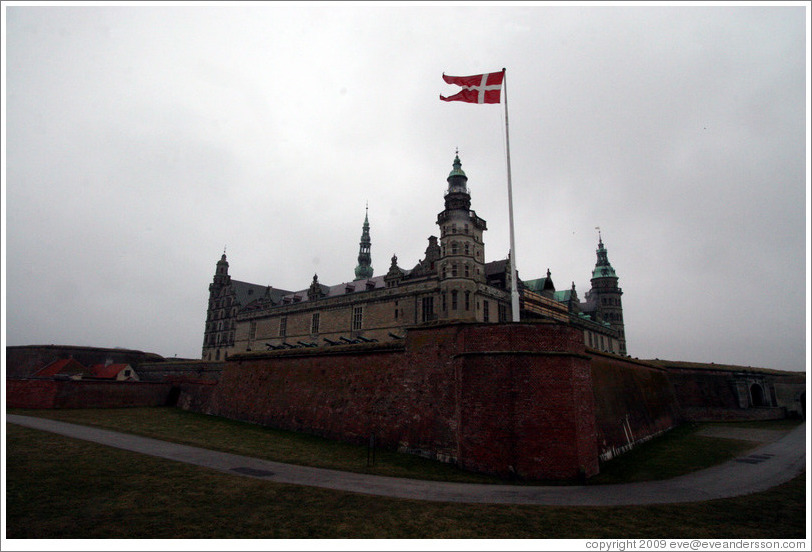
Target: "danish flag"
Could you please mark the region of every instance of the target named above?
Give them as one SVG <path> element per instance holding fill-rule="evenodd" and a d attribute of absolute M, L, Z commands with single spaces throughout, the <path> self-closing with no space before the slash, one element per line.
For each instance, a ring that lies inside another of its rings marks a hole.
<path fill-rule="evenodd" d="M 461 86 L 463 90 L 454 95 L 447 97 L 440 95 L 440 99 L 444 101 L 458 101 L 481 104 L 486 103 L 500 103 L 501 91 L 504 75 L 504 70 L 498 72 L 459 77 L 460 76 L 448 76 L 443 73 L 443 79 L 446 83 Z"/>

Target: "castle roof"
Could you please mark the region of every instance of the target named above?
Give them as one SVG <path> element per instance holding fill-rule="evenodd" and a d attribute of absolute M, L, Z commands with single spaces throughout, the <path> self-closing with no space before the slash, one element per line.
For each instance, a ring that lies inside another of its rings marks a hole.
<path fill-rule="evenodd" d="M 233 280 L 231 281 L 236 297 L 237 301 L 240 305 L 244 306 L 253 301 L 264 297 L 267 291 L 272 301 L 277 302 L 281 301 L 283 296 L 292 293 L 289 291 L 256 284 Z"/>
<path fill-rule="evenodd" d="M 488 276 L 503 273 L 507 270 L 507 259 L 502 259 L 504 260 L 492 261 L 484 264 L 484 269 L 485 275 Z"/>
<path fill-rule="evenodd" d="M 561 302 L 565 302 L 571 300 L 573 297 L 573 291 L 574 290 L 570 289 L 565 290 L 555 291 L 553 295 L 554 300 Z"/>
<path fill-rule="evenodd" d="M 385 286 L 384 275 L 352 281 L 330 286 L 321 284 L 322 296 L 320 299 L 345 295 L 349 293 L 354 293 L 384 288 Z M 296 292 L 285 292 L 277 302 L 282 302 L 283 304 L 302 303 L 309 301 L 308 294 L 308 290 L 304 289 Z M 408 274 L 412 271 L 402 269 L 404 274 Z"/>

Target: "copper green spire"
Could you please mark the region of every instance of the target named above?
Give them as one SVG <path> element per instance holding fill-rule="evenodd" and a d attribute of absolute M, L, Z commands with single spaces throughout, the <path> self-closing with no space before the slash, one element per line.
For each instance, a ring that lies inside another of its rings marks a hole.
<path fill-rule="evenodd" d="M 453 165 L 453 169 L 447 177 L 448 187 L 447 193 L 461 193 L 468 194 L 467 183 L 468 178 L 461 167 L 461 163 L 457 149 Z"/>
<path fill-rule="evenodd" d="M 358 259 L 358 264 L 355 270 L 355 280 L 367 279 L 373 277 L 373 269 L 371 265 L 371 241 L 369 232 L 368 209 L 368 204 L 366 208 L 365 219 L 363 224 Z"/>
<path fill-rule="evenodd" d="M 595 278 L 607 277 L 618 278 L 608 259 L 608 255 L 606 250 L 602 241 L 602 237 L 599 229 L 599 242 L 597 252 L 597 261 L 592 277 Z"/>

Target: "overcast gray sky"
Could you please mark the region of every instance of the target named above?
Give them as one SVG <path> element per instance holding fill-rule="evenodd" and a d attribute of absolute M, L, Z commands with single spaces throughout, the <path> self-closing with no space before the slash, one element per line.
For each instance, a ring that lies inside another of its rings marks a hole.
<path fill-rule="evenodd" d="M 345 4 L 304 5 L 251 3 L 239 6 L 114 6 L 62 7 L 5 5 L 5 300 L 7 345 L 66 344 L 132 348 L 190 358 L 200 357 L 209 283 L 225 246 L 233 279 L 294 290 L 307 288 L 315 272 L 326 285 L 352 280 L 367 200 L 375 275 L 385 273 L 395 252 L 406 269 L 422 257 L 442 202 L 456 147 L 472 188 L 472 208 L 489 223 L 485 238 L 487 261 L 507 257 L 509 242 L 503 106 L 440 102 L 438 96 L 458 91 L 440 78 L 506 69 L 518 268 L 524 280 L 543 276 L 549 267 L 558 290 L 575 286 L 582 299 L 590 284 L 599 227 L 622 288 L 628 349 L 632 356 L 804 370 L 808 314 L 807 47 L 807 7 L 795 6 L 440 6 Z"/>

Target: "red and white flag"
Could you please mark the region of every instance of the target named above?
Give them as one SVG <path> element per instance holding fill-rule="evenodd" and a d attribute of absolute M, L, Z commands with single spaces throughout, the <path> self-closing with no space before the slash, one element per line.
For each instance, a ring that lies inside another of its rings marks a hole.
<path fill-rule="evenodd" d="M 440 95 L 440 99 L 444 101 L 458 101 L 481 104 L 486 103 L 500 103 L 502 84 L 504 77 L 504 70 L 498 72 L 467 76 L 460 77 L 443 75 L 443 79 L 446 83 L 460 86 L 464 89 L 457 94 L 447 97 Z"/>

